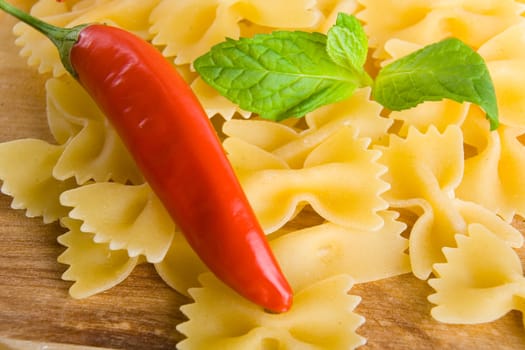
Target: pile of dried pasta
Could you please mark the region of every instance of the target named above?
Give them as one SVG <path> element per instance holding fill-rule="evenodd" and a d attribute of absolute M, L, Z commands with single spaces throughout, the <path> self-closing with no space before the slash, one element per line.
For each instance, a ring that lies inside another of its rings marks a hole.
<path fill-rule="evenodd" d="M 57 260 L 70 266 L 62 277 L 73 282 L 69 294 L 81 299 L 115 286 L 127 277 L 138 263 L 153 263 L 160 276 L 178 292 L 191 296 L 194 302 L 181 308 L 189 320 L 177 327 L 187 338 L 177 345 L 182 349 L 250 349 L 269 340 L 293 349 L 350 349 L 366 343 L 357 331 L 365 319 L 353 311 L 361 300 L 350 292 L 352 285 L 408 273 L 428 282 L 435 292 L 429 296 L 434 319 L 450 323 L 477 323 L 493 321 L 514 309 L 525 311 L 525 280 L 520 260 L 514 249 L 523 246 L 523 236 L 510 224 L 515 216 L 525 216 L 525 88 L 525 30 L 524 3 L 508 0 L 418 0 L 400 1 L 368 0 L 74 0 L 25 1 L 34 15 L 61 27 L 90 22 L 103 22 L 127 29 L 152 42 L 176 66 L 197 93 L 210 117 L 223 119 L 224 146 L 279 261 L 296 294 L 293 309 L 285 314 L 268 314 L 223 286 L 194 255 L 142 177 L 106 119 L 75 81 L 64 72 L 54 47 L 40 34 L 20 23 L 13 27 L 23 56 L 28 56 L 28 63 L 49 77 L 46 84 L 48 123 L 56 142 L 52 144 L 36 139 L 23 139 L 0 144 L 0 176 L 3 192 L 13 197 L 13 207 L 26 210 L 28 216 L 42 216 L 45 222 L 59 221 L 69 230 L 58 239 L 66 248 Z M 485 59 L 494 82 L 499 103 L 501 127 L 492 133 L 482 111 L 475 106 L 448 101 L 424 103 L 408 111 L 389 113 L 370 98 L 370 89 L 362 89 L 346 101 L 321 108 L 302 119 L 280 123 L 260 120 L 227 101 L 204 84 L 191 67 L 193 60 L 227 37 L 237 38 L 282 28 L 326 32 L 339 12 L 355 14 L 364 24 L 371 46 L 368 66 L 371 72 L 384 63 L 451 35 L 469 44 Z M 292 229 L 287 224 L 304 210 L 314 211 L 319 218 L 313 226 Z"/>

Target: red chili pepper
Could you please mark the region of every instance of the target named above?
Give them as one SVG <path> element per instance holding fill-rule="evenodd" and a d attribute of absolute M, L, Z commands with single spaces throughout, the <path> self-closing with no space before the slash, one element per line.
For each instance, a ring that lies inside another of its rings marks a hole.
<path fill-rule="evenodd" d="M 47 35 L 59 48 L 64 66 L 75 76 L 104 112 L 131 153 L 147 181 L 181 230 L 194 250 L 217 277 L 246 298 L 273 312 L 286 312 L 292 304 L 292 291 L 280 270 L 263 232 L 229 163 L 216 132 L 192 90 L 171 65 L 153 46 L 127 31 L 108 26 L 94 24 L 67 29 L 51 26 L 27 14 L 0 0 L 0 8 Z"/>

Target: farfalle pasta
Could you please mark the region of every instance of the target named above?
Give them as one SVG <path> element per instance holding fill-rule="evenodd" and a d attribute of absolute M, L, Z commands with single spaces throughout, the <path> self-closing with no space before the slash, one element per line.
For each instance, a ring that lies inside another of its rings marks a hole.
<path fill-rule="evenodd" d="M 91 180 L 103 182 L 111 180 L 123 183 L 130 181 L 136 184 L 143 183 L 142 177 L 131 157 L 113 128 L 93 101 L 75 80 L 68 76 L 67 77 L 49 79 L 46 84 L 47 100 L 47 116 L 50 129 L 57 142 L 64 145 L 63 150 L 53 169 L 53 176 L 60 180 L 75 178 L 77 183 L 83 184 Z"/>
<path fill-rule="evenodd" d="M 431 235 L 425 235 L 427 238 L 411 234 L 410 254 L 414 275 L 425 280 L 429 276 L 433 264 L 441 260 L 441 247 L 453 245 L 455 233 L 464 231 L 465 224 L 460 215 L 450 204 L 453 196 L 453 192 L 460 182 L 463 171 L 463 150 L 461 130 L 457 127 L 449 126 L 445 132 L 441 134 L 435 128 L 431 128 L 424 134 L 413 128 L 409 130 L 406 140 L 392 135 L 388 147 L 380 147 L 382 151 L 381 161 L 389 170 L 385 177 L 392 187 L 384 194 L 388 201 L 395 207 L 410 207 L 414 204 L 414 200 L 421 200 L 431 213 L 431 221 L 434 228 Z"/>
<path fill-rule="evenodd" d="M 123 281 L 139 263 L 151 263 L 161 278 L 176 291 L 194 299 L 181 309 L 188 319 L 177 328 L 187 338 L 178 344 L 178 349 L 244 348 L 345 349 L 360 347 L 366 341 L 357 333 L 365 319 L 354 312 L 361 299 L 350 294 L 353 283 L 363 283 L 407 273 L 426 281 L 436 290 L 428 299 L 433 304 L 432 317 L 447 324 L 491 322 L 512 310 L 525 311 L 525 285 L 521 263 L 514 250 L 523 246 L 523 235 L 510 224 L 517 215 L 525 216 L 524 150 L 523 93 L 525 7 L 520 1 L 416 0 L 396 3 L 378 0 L 198 0 L 67 0 L 22 1 L 35 16 L 62 27 L 88 22 L 103 22 L 130 30 L 155 45 L 191 85 L 209 116 L 219 116 L 224 138 L 223 145 L 275 253 L 296 294 L 291 312 L 272 315 L 235 294 L 208 272 L 144 180 L 111 126 L 81 86 L 65 72 L 51 43 L 40 34 L 20 23 L 13 28 L 29 64 L 51 75 L 45 86 L 48 124 L 56 144 L 32 139 L 0 143 L 0 176 L 3 192 L 13 197 L 12 207 L 26 210 L 27 216 L 42 216 L 45 223 L 59 220 L 68 231 L 57 239 L 65 248 L 58 261 L 69 266 L 62 279 L 73 282 L 69 293 L 77 299 L 103 292 Z M 372 51 L 366 66 L 374 76 L 378 68 L 426 45 L 453 35 L 475 48 L 485 60 L 495 84 L 502 125 L 492 132 L 482 110 L 475 105 L 448 101 L 426 102 L 408 110 L 392 113 L 373 100 L 371 88 L 360 88 L 346 100 L 319 108 L 300 119 L 277 122 L 262 120 L 230 102 L 206 84 L 193 69 L 192 62 L 226 37 L 241 38 L 283 29 L 327 32 L 339 12 L 354 13 L 364 23 Z"/>
<path fill-rule="evenodd" d="M 399 214 L 387 211 L 380 214 L 386 222 L 382 229 L 369 231 L 345 228 L 331 223 L 326 223 L 297 230 L 282 235 L 270 241 L 271 246 L 276 255 L 280 257 L 280 264 L 287 273 L 290 282 L 295 288 L 300 289 L 328 278 L 343 274 L 351 275 L 355 283 L 364 283 L 410 272 L 410 265 L 406 250 L 409 242 L 401 236 L 407 225 L 397 220 Z M 200 286 L 196 277 L 207 269 L 189 246 L 180 233 L 176 233 L 175 237 L 166 257 L 162 262 L 155 264 L 155 268 L 166 282 L 176 290 L 183 294 L 187 294 L 189 288 Z M 368 253 L 372 247 L 381 259 Z M 287 253 L 293 249 L 295 254 Z"/>
<path fill-rule="evenodd" d="M 410 265 L 406 250 L 409 242 L 401 236 L 407 226 L 398 220 L 397 212 L 386 211 L 381 213 L 385 224 L 380 230 L 362 230 L 345 228 L 331 223 L 326 223 L 294 231 L 275 239 L 270 242 L 275 254 L 280 257 L 280 264 L 287 273 L 290 283 L 299 290 L 312 284 L 340 274 L 349 274 L 356 283 L 364 283 L 394 276 L 410 272 Z M 289 254 L 289 250 L 295 250 L 295 254 Z M 373 248 L 375 254 L 369 254 Z"/>
<path fill-rule="evenodd" d="M 148 262 L 157 263 L 162 261 L 165 256 L 173 238 L 175 228 L 171 219 L 158 199 L 153 193 L 147 184 L 134 186 L 115 183 L 108 183 L 101 182 L 76 188 L 62 193 L 60 199 L 63 206 L 74 207 L 69 213 L 69 217 L 82 221 L 81 230 L 94 233 L 94 242 L 99 243 L 108 243 L 110 248 L 114 250 L 122 249 L 127 250 L 130 257 L 145 256 Z M 104 206 L 101 211 L 101 202 Z M 118 197 L 118 201 L 113 200 Z"/>
<path fill-rule="evenodd" d="M 37 66 L 40 73 L 44 73 L 51 72 L 55 75 L 59 75 L 64 74 L 65 70 L 62 66 L 56 49 L 51 42 L 45 40 L 42 34 L 22 23 L 18 23 L 13 28 L 13 32 L 17 35 L 16 44 L 21 46 L 20 54 L 28 58 L 27 62 L 31 66 Z M 31 14 L 35 16 L 43 19 L 52 24 L 59 26 L 65 26 L 80 14 L 74 9 L 78 2 L 59 2 L 51 0 L 38 0 L 31 9 Z"/>
<path fill-rule="evenodd" d="M 67 248 L 58 258 L 58 262 L 69 265 L 68 269 L 63 273 L 62 279 L 74 282 L 69 290 L 71 296 L 75 298 L 85 298 L 111 288 L 124 280 L 132 271 L 140 260 L 139 257 L 130 257 L 125 250 L 120 250 L 110 249 L 108 244 L 94 242 L 92 233 L 81 232 L 81 222 L 66 217 L 61 222 L 69 231 L 58 237 L 58 241 Z"/>
<path fill-rule="evenodd" d="M 243 0 L 201 0 L 197 1 L 162 0 L 152 13 L 150 19 L 151 23 L 150 30 L 153 36 L 152 43 L 160 47 L 165 56 L 174 59 L 174 63 L 178 66 L 191 65 L 195 59 L 226 38 L 238 38 L 242 36 L 251 36 L 256 33 L 268 32 L 279 27 L 294 28 L 311 27 L 320 21 L 321 13 L 314 8 L 315 2 L 308 0 L 279 1 Z M 209 116 L 220 114 L 226 119 L 230 119 L 236 114 L 240 114 L 246 117 L 250 115 L 220 95 L 204 83 L 199 77 L 191 81 L 192 88 L 198 96 Z M 291 19 L 289 13 L 295 13 Z M 179 23 L 188 23 L 181 27 Z"/>
<path fill-rule="evenodd" d="M 304 166 L 305 159 L 312 150 L 338 130 L 346 126 L 351 126 L 356 133 L 358 137 L 371 139 L 371 142 L 381 143 L 385 139 L 385 135 L 392 124 L 392 120 L 381 116 L 382 107 L 377 103 L 371 100 L 370 96 L 371 92 L 369 88 L 364 88 L 359 90 L 347 100 L 339 103 L 323 107 L 305 116 L 306 128 L 295 128 L 283 124 L 264 121 L 252 121 L 245 123 L 241 120 L 228 121 L 223 127 L 223 132 L 228 136 L 238 138 L 270 152 L 287 163 L 290 168 L 300 168 Z"/>
<path fill-rule="evenodd" d="M 443 213 L 436 214 L 431 204 L 422 199 L 414 199 L 398 203 L 399 207 L 416 213 L 417 217 L 410 231 L 409 246 L 412 272 L 420 279 L 427 279 L 430 275 L 434 264 L 444 261 L 442 248 L 455 246 L 454 238 L 455 234 L 467 234 L 467 227 L 471 224 L 479 224 L 492 231 L 510 246 L 517 248 L 523 246 L 523 238 L 520 232 L 493 212 L 476 203 L 454 199 L 446 203 L 450 208 L 451 216 L 440 217 Z"/>
<path fill-rule="evenodd" d="M 265 160 L 256 160 L 252 158 L 263 154 L 262 158 L 270 158 L 261 151 L 242 156 L 235 155 L 236 152 L 247 152 L 248 148 L 243 147 L 242 143 L 225 143 L 226 152 L 234 156 L 230 158 L 248 198 L 266 232 L 272 232 L 280 228 L 294 216 L 303 202 L 309 203 L 317 213 L 326 219 L 343 226 L 365 229 L 379 229 L 384 223 L 378 212 L 385 209 L 387 204 L 380 196 L 389 186 L 379 178 L 386 170 L 374 161 L 379 157 L 378 153 L 367 149 L 369 141 L 357 138 L 356 133 L 349 128 L 342 128 L 312 150 L 304 161 L 304 167 L 297 169 L 263 169 L 256 172 L 250 165 L 244 166 L 242 161 L 264 164 Z M 361 186 L 364 181 L 368 182 L 368 186 Z"/>
<path fill-rule="evenodd" d="M 442 322 L 469 324 L 494 321 L 514 309 L 524 312 L 525 284 L 521 262 L 518 255 L 507 244 L 481 225 L 471 224 L 469 228 L 468 236 L 457 236 L 457 247 L 445 249 L 446 262 L 434 265 L 438 277 L 429 281 L 430 285 L 437 291 L 429 297 L 429 301 L 437 305 L 431 310 L 433 317 Z"/>
<path fill-rule="evenodd" d="M 460 39 L 476 49 L 493 37 L 506 29 L 522 20 L 523 6 L 514 0 L 492 1 L 463 0 L 451 1 L 412 0 L 401 3 L 397 2 L 369 0 L 357 0 L 365 8 L 356 14 L 365 24 L 365 29 L 370 39 L 370 44 L 374 49 L 374 57 L 381 59 L 386 58 L 384 46 L 387 41 L 394 38 L 410 41 L 422 45 L 430 44 L 451 36 L 456 37 Z"/>
<path fill-rule="evenodd" d="M 99 22 L 125 28 L 146 39 L 149 37 L 148 31 L 149 25 L 149 14 L 159 0 L 136 1 L 132 0 L 87 0 L 58 2 L 54 0 L 40 0 L 31 8 L 31 14 L 57 26 L 70 27 L 81 24 Z M 18 23 L 13 30 L 18 37 L 16 41 L 17 45 L 22 46 L 21 54 L 28 57 L 28 65 L 37 66 L 41 73 L 51 72 L 56 76 L 64 74 L 65 70 L 62 66 L 57 50 L 50 41 L 45 39 L 42 34 L 22 23 Z"/>
<path fill-rule="evenodd" d="M 151 24 L 150 31 L 153 36 L 152 43 L 160 47 L 165 56 L 173 59 L 177 66 L 191 65 L 196 58 L 205 53 L 214 45 L 228 38 L 250 37 L 258 33 L 267 33 L 275 30 L 292 29 L 298 29 L 310 31 L 316 30 L 326 32 L 334 22 L 338 12 L 354 13 L 358 4 L 353 0 L 336 1 L 332 0 L 315 1 L 309 0 L 294 0 L 285 2 L 273 0 L 269 2 L 265 0 L 204 0 L 194 1 L 162 0 L 154 9 L 150 18 Z M 209 116 L 219 114 L 229 121 L 236 113 L 248 118 L 251 114 L 244 111 L 220 95 L 204 83 L 199 77 L 190 80 L 193 89 L 201 101 Z M 181 27 L 181 22 L 189 24 Z M 293 12 L 293 16 L 288 15 Z"/>
<path fill-rule="evenodd" d="M 273 28 L 304 28 L 313 27 L 319 22 L 321 15 L 320 11 L 315 8 L 315 1 L 307 0 L 293 0 L 285 2 L 274 0 L 202 0 L 196 1 L 162 0 L 152 13 L 151 18 L 152 23 L 151 30 L 154 34 L 153 43 L 163 47 L 163 54 L 168 57 L 175 57 L 176 65 L 190 64 L 198 57 L 206 52 L 214 45 L 222 41 L 227 37 L 236 39 L 242 36 L 250 36 L 251 32 L 257 33 L 269 31 Z M 178 23 L 188 23 L 182 27 Z"/>
<path fill-rule="evenodd" d="M 53 168 L 62 152 L 63 147 L 50 144 L 41 140 L 33 139 L 23 139 L 0 144 L 0 176 L 2 183 L 1 192 L 13 197 L 11 206 L 16 209 L 25 209 L 28 217 L 42 216 L 44 223 L 53 222 L 66 215 L 68 210 L 60 204 L 59 197 L 62 192 L 75 186 L 74 181 L 60 181 L 52 176 Z M 23 159 L 30 159 L 30 162 L 20 161 Z"/>
<path fill-rule="evenodd" d="M 196 303 L 183 306 L 182 311 L 190 320 L 179 325 L 177 329 L 188 338 L 178 344 L 178 349 L 251 349 L 264 347 L 306 349 L 353 349 L 364 344 L 365 340 L 354 331 L 363 323 L 363 318 L 352 311 L 359 303 L 361 298 L 347 294 L 353 285 L 350 277 L 341 275 L 324 280 L 297 291 L 292 309 L 288 313 L 271 314 L 239 297 L 210 274 L 203 274 L 200 279 L 202 287 L 189 291 Z"/>

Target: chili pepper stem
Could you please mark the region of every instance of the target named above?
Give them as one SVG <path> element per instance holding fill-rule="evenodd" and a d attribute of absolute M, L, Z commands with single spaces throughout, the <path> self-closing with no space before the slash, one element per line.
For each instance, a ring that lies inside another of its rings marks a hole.
<path fill-rule="evenodd" d="M 71 49 L 78 39 L 80 31 L 88 25 L 81 25 L 70 28 L 61 28 L 45 22 L 22 11 L 4 0 L 0 0 L 0 8 L 4 11 L 23 22 L 45 35 L 58 49 L 62 63 L 68 72 L 76 78 L 76 73 L 71 63 L 70 56 Z"/>

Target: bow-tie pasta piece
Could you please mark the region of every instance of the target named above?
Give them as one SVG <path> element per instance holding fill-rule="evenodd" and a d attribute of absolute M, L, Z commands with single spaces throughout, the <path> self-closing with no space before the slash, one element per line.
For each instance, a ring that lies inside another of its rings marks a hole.
<path fill-rule="evenodd" d="M 54 0 L 40 0 L 31 8 L 31 14 L 51 24 L 62 27 L 71 27 L 79 24 L 92 23 L 105 23 L 127 29 L 142 37 L 146 38 L 149 25 L 148 20 L 149 14 L 158 0 L 137 1 L 133 0 L 101 0 L 97 1 L 87 0 L 74 2 L 70 1 L 58 2 Z M 27 56 L 29 65 L 37 66 L 40 73 L 52 72 L 55 77 L 64 74 L 65 70 L 61 63 L 57 50 L 51 42 L 40 33 L 23 23 L 19 23 L 12 29 L 17 36 L 16 44 L 22 47 L 21 56 Z"/>
<path fill-rule="evenodd" d="M 126 279 L 133 270 L 139 261 L 139 257 L 130 258 L 125 250 L 111 250 L 107 244 L 94 243 L 93 234 L 82 232 L 80 228 L 82 222 L 65 217 L 60 221 L 68 230 L 68 232 L 58 237 L 58 242 L 68 248 L 57 259 L 59 263 L 69 265 L 69 268 L 63 273 L 62 278 L 65 280 L 74 282 L 69 291 L 70 295 L 75 298 L 85 298 L 109 289 Z"/>
<path fill-rule="evenodd" d="M 46 82 L 48 122 L 52 133 L 58 142 L 65 145 L 63 153 L 58 160 L 52 174 L 58 179 L 63 180 L 74 177 L 80 185 L 92 180 L 101 182 L 111 180 L 123 183 L 130 181 L 136 184 L 144 182 L 141 175 L 129 153 L 111 125 L 93 101 L 76 81 L 69 76 L 58 79 L 54 78 Z"/>
<path fill-rule="evenodd" d="M 502 33 L 490 40 L 481 47 L 478 52 L 486 61 L 489 72 L 493 81 L 498 103 L 499 114 L 501 123 L 507 126 L 525 127 L 525 123 L 523 119 L 523 112 L 525 109 L 525 93 L 523 87 L 523 82 L 525 78 L 525 22 L 522 21 L 518 24 L 511 27 Z"/>
<path fill-rule="evenodd" d="M 431 272 L 432 264 L 442 260 L 441 247 L 454 245 L 454 235 L 459 232 L 464 232 L 466 225 L 464 220 L 452 204 L 455 189 L 461 180 L 463 173 L 463 140 L 461 130 L 456 126 L 449 126 L 443 133 L 439 133 L 435 127 L 430 127 L 426 133 L 422 133 L 410 126 L 406 140 L 394 135 L 390 137 L 390 144 L 386 147 L 377 147 L 383 151 L 381 161 L 390 170 L 382 177 L 391 184 L 391 189 L 383 195 L 393 207 L 404 208 L 420 208 L 416 212 L 420 216 L 411 231 L 409 248 L 412 267 L 414 274 L 421 279 L 426 279 Z"/>
<path fill-rule="evenodd" d="M 59 197 L 61 193 L 76 186 L 74 180 L 60 181 L 52 176 L 53 169 L 63 150 L 63 146 L 52 145 L 40 140 L 32 139 L 23 139 L 0 144 L 0 179 L 3 183 L 0 191 L 14 198 L 10 206 L 15 209 L 25 209 L 28 217 L 42 216 L 45 223 L 53 222 L 62 217 L 67 215 L 68 209 L 60 204 Z"/>
<path fill-rule="evenodd" d="M 456 37 L 477 49 L 485 42 L 505 29 L 522 20 L 521 15 L 524 6 L 513 0 L 491 1 L 468 0 L 452 2 L 448 1 L 414 0 L 400 2 L 384 1 L 358 0 L 364 9 L 356 15 L 366 24 L 365 29 L 370 39 L 370 46 L 375 48 L 374 57 L 383 59 L 387 56 L 384 49 L 385 43 L 392 38 L 396 38 L 413 42 L 422 45 L 429 44 L 451 36 Z"/>
<path fill-rule="evenodd" d="M 329 190 L 323 191 L 319 190 L 315 201 L 309 202 L 322 216 L 335 223 L 340 223 L 344 226 L 366 229 L 379 229 L 383 224 L 383 219 L 379 213 L 388 208 L 388 203 L 381 197 L 391 186 L 381 178 L 387 172 L 387 168 L 378 161 L 381 156 L 379 151 L 370 149 L 370 139 L 360 137 L 355 129 L 345 127 L 336 132 L 312 151 L 304 161 L 304 170 L 319 167 L 331 167 L 335 164 L 340 164 L 345 171 L 340 173 L 348 175 L 342 179 L 341 187 L 347 191 L 340 196 Z M 330 215 L 329 212 L 336 212 L 341 210 L 340 214 Z M 344 220 L 346 216 L 354 218 L 348 221 Z M 354 224 L 349 222 L 354 220 Z"/>
<path fill-rule="evenodd" d="M 166 57 L 175 57 L 176 65 L 190 64 L 198 57 L 207 52 L 212 46 L 221 42 L 227 37 L 236 39 L 241 36 L 249 37 L 256 32 L 267 32 L 274 28 L 302 28 L 313 27 L 319 22 L 321 14 L 314 7 L 316 1 L 306 0 L 290 0 L 285 2 L 277 0 L 200 0 L 196 1 L 180 0 L 162 0 L 152 13 L 150 18 L 151 24 L 150 31 L 154 34 L 153 43 L 160 46 L 164 46 L 163 53 Z"/>
<path fill-rule="evenodd" d="M 269 169 L 245 173 L 239 179 L 258 218 L 266 232 L 274 232 L 295 216 L 297 209 L 308 202 L 318 214 L 327 220 L 345 227 L 351 227 L 367 230 L 379 229 L 384 223 L 378 212 L 387 208 L 387 203 L 380 195 L 388 189 L 388 184 L 379 178 L 387 170 L 376 162 L 380 153 L 368 149 L 369 140 L 357 138 L 356 133 L 349 128 L 342 128 L 311 152 L 305 163 L 305 169 Z"/>
<path fill-rule="evenodd" d="M 468 235 L 457 235 L 457 248 L 446 248 L 444 252 L 448 262 L 434 265 L 437 278 L 429 280 L 429 284 L 435 289 L 436 293 L 429 296 L 429 301 L 436 305 L 431 312 L 432 316 L 439 321 L 447 323 L 457 323 L 468 324 L 490 322 L 501 317 L 516 307 L 514 295 L 525 295 L 525 281 L 520 260 L 516 252 L 503 241 L 481 225 L 473 224 L 469 226 Z"/>
<path fill-rule="evenodd" d="M 126 249 L 130 257 L 135 257 L 139 255 L 144 255 L 149 263 L 159 263 L 165 256 L 173 239 L 175 227 L 173 222 L 158 199 L 147 184 L 134 186 L 115 183 L 97 183 L 87 185 L 62 193 L 60 199 L 62 204 L 73 208 L 69 214 L 71 218 L 83 221 L 82 230 L 88 232 L 93 232 L 95 243 L 108 243 L 111 250 Z"/>
<path fill-rule="evenodd" d="M 391 185 L 391 189 L 384 195 L 390 201 L 403 200 L 415 198 L 423 198 L 429 200 L 433 197 L 436 191 L 442 192 L 450 197 L 462 179 L 464 166 L 463 157 L 463 136 L 459 127 L 451 125 L 442 134 L 432 125 L 424 134 L 413 127 L 409 127 L 406 139 L 391 135 L 389 145 L 385 147 L 376 147 L 383 152 L 380 161 L 388 167 L 388 171 L 384 177 Z"/>
<path fill-rule="evenodd" d="M 525 216 L 525 178 L 515 175 L 525 173 L 525 147 L 522 142 L 522 137 L 525 133 L 525 128 L 509 127 L 501 125 L 496 132 L 490 132 L 481 111 L 476 116 L 471 115 L 463 127 L 466 142 L 473 150 L 471 155 L 465 161 L 465 172 L 461 183 L 456 192 L 457 196 L 462 199 L 479 203 L 503 217 L 509 223 L 515 215 Z"/>
<path fill-rule="evenodd" d="M 411 264 L 414 275 L 421 279 L 427 279 L 431 272 L 433 263 L 446 261 L 441 248 L 455 246 L 455 234 L 466 234 L 468 225 L 473 224 L 478 224 L 482 225 L 513 247 L 521 247 L 523 243 L 523 235 L 509 223 L 505 221 L 495 213 L 476 203 L 463 201 L 458 199 L 452 199 L 443 204 L 451 209 L 447 212 L 432 207 L 428 202 L 422 199 L 414 199 L 396 203 L 401 207 L 411 210 L 418 215 L 410 230 L 409 243 L 409 248 Z"/>
<path fill-rule="evenodd" d="M 364 323 L 364 318 L 352 312 L 360 301 L 359 297 L 347 294 L 352 286 L 352 280 L 348 276 L 342 275 L 318 282 L 296 292 L 292 308 L 287 313 L 271 314 L 266 312 L 258 306 L 244 299 L 225 286 L 210 273 L 200 276 L 202 287 L 189 290 L 195 302 L 180 308 L 189 320 L 176 328 L 188 338 L 177 344 L 177 349 L 223 349 L 238 350 L 267 348 L 282 349 L 321 349 L 332 350 L 353 349 L 364 344 L 366 340 L 357 334 L 356 329 Z"/>
<path fill-rule="evenodd" d="M 199 286 L 198 277 L 200 274 L 209 270 L 207 268 L 191 247 L 181 232 L 175 231 L 174 237 L 171 245 L 165 257 L 161 262 L 154 264 L 156 271 L 166 284 L 180 293 L 189 297 L 188 290 Z"/>
<path fill-rule="evenodd" d="M 287 276 L 290 284 L 299 289 L 327 278 L 341 274 L 349 274 L 356 283 L 363 283 L 411 272 L 408 256 L 405 252 L 408 246 L 407 240 L 401 236 L 407 225 L 396 220 L 399 214 L 389 211 L 381 212 L 385 224 L 380 230 L 368 231 L 346 228 L 329 223 L 314 226 L 292 232 L 277 238 L 270 242 L 283 270 L 287 272 Z"/>

